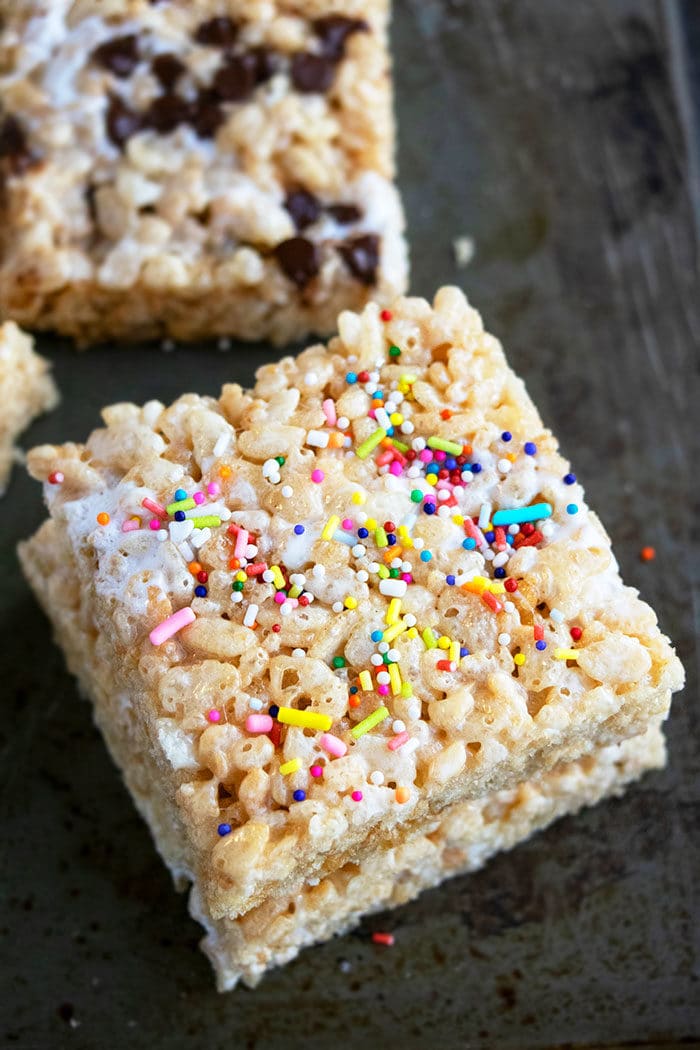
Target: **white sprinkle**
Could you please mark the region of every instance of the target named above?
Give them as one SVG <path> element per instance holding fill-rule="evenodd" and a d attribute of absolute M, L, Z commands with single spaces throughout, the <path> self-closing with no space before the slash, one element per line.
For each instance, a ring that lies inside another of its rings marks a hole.
<path fill-rule="evenodd" d="M 315 385 L 318 381 L 318 377 L 316 373 L 312 372 L 308 372 L 304 377 L 304 381 L 306 385 L 310 386 Z"/>
<path fill-rule="evenodd" d="M 483 552 L 483 557 L 489 562 L 493 561 L 495 557 L 494 552 L 490 549 L 485 549 Z"/>
<path fill-rule="evenodd" d="M 384 408 L 389 416 L 394 413 L 397 409 L 397 404 L 392 400 L 385 402 Z"/>
<path fill-rule="evenodd" d="M 380 593 L 386 596 L 395 597 L 403 597 L 407 589 L 407 582 L 397 579 L 382 579 L 379 584 Z"/>
<path fill-rule="evenodd" d="M 551 537 L 555 529 L 555 524 L 550 521 L 545 521 L 541 523 L 538 523 L 538 527 L 542 533 L 546 537 Z"/>
<path fill-rule="evenodd" d="M 556 608 L 552 608 L 550 611 L 550 615 L 551 619 L 558 623 L 562 623 L 564 619 L 564 615 L 561 611 Z"/>
<path fill-rule="evenodd" d="M 376 770 L 371 773 L 369 778 L 371 783 L 377 786 L 381 786 L 384 781 L 384 774 L 380 770 Z"/>
<path fill-rule="evenodd" d="M 259 698 L 251 697 L 249 700 L 249 705 L 253 710 L 258 711 L 262 709 L 263 705 L 263 701 Z"/>
<path fill-rule="evenodd" d="M 383 654 L 387 653 L 389 649 L 389 644 L 386 642 L 380 642 L 378 646 L 378 651 Z"/>
<path fill-rule="evenodd" d="M 303 596 L 308 600 L 309 604 L 313 603 L 315 601 L 315 597 L 311 592 L 305 591 L 304 593 L 303 591 Z"/>
<path fill-rule="evenodd" d="M 396 734 L 406 731 L 406 725 L 404 721 L 397 719 L 392 722 L 392 731 Z"/>
<path fill-rule="evenodd" d="M 509 600 L 504 602 L 504 609 L 507 613 L 511 613 L 515 612 L 515 604 Z"/>
<path fill-rule="evenodd" d="M 389 649 L 387 655 L 391 662 L 396 663 L 399 661 L 400 656 L 399 652 L 395 649 Z"/>
<path fill-rule="evenodd" d="M 438 501 L 443 501 L 449 499 L 450 493 L 446 490 L 443 489 L 438 491 L 437 495 Z"/>
<path fill-rule="evenodd" d="M 297 658 L 302 658 L 306 656 L 306 652 L 303 648 L 297 647 L 292 650 L 292 657 Z"/>
<path fill-rule="evenodd" d="M 520 530 L 520 524 L 513 524 L 508 527 L 508 533 L 511 535 L 516 535 Z"/>
<path fill-rule="evenodd" d="M 192 521 L 188 520 L 182 521 L 171 521 L 168 526 L 171 541 L 176 544 L 183 542 L 187 539 L 194 529 L 194 525 Z"/>
<path fill-rule="evenodd" d="M 243 624 L 245 626 L 251 628 L 255 622 L 260 607 L 256 604 L 250 604 L 247 609 L 244 617 Z"/>
<path fill-rule="evenodd" d="M 269 583 L 274 582 L 274 575 L 271 570 L 267 569 L 262 574 L 262 578 L 264 582 Z"/>
<path fill-rule="evenodd" d="M 347 429 L 351 423 L 347 417 L 342 416 L 337 419 L 336 424 L 337 429 L 342 430 L 340 431 Z"/>
<path fill-rule="evenodd" d="M 258 548 L 255 544 L 250 544 L 246 546 L 245 553 L 245 557 L 250 560 L 255 558 L 258 553 Z"/>
<path fill-rule="evenodd" d="M 413 545 L 416 550 L 422 550 L 425 545 L 425 540 L 419 537 L 413 539 Z"/>
<path fill-rule="evenodd" d="M 413 438 L 412 445 L 413 451 L 419 452 L 423 451 L 427 447 L 427 443 L 425 439 L 421 437 Z"/>
<path fill-rule="evenodd" d="M 279 465 L 276 460 L 271 458 L 266 460 L 263 464 L 262 469 L 263 477 L 269 477 L 272 475 L 279 473 Z"/>
<path fill-rule="evenodd" d="M 369 578 L 368 572 L 364 570 L 360 570 L 356 575 L 358 580 L 362 582 L 367 582 Z"/>
<path fill-rule="evenodd" d="M 333 603 L 332 607 L 332 611 L 336 613 L 342 612 L 344 607 L 342 602 L 337 602 Z"/>
<path fill-rule="evenodd" d="M 378 653 L 374 653 L 370 658 L 370 662 L 371 662 L 373 666 L 383 666 L 383 659 Z"/>
<path fill-rule="evenodd" d="M 503 567 L 507 563 L 509 559 L 509 555 L 507 551 L 503 551 L 498 553 L 493 560 L 493 564 L 495 568 Z"/>
<path fill-rule="evenodd" d="M 438 508 L 437 515 L 439 518 L 446 519 L 451 517 L 451 508 L 445 505 L 443 505 Z"/>
<path fill-rule="evenodd" d="M 498 635 L 498 641 L 499 645 L 504 646 L 508 646 L 511 641 L 511 636 L 507 633 L 502 633 Z"/>
<path fill-rule="evenodd" d="M 281 495 L 285 498 L 290 498 L 293 494 L 293 488 L 289 485 L 284 485 L 281 490 Z"/>
<path fill-rule="evenodd" d="M 416 626 L 417 621 L 416 617 L 412 614 L 408 614 L 404 617 L 404 621 L 409 628 Z"/>
<path fill-rule="evenodd" d="M 413 479 L 421 476 L 421 472 L 420 467 L 414 464 L 406 472 L 406 476 Z"/>
<path fill-rule="evenodd" d="M 389 430 L 392 425 L 388 414 L 385 408 L 383 407 L 375 409 L 375 419 L 384 430 Z"/>
<path fill-rule="evenodd" d="M 302 573 L 292 573 L 289 578 L 292 585 L 303 587 L 306 581 L 306 576 Z"/>
<path fill-rule="evenodd" d="M 363 557 L 366 553 L 366 547 L 362 544 L 357 544 L 352 547 L 351 552 L 356 558 Z"/>
<path fill-rule="evenodd" d="M 312 567 L 312 575 L 317 578 L 325 576 L 326 572 L 325 565 L 318 563 Z"/>
<path fill-rule="evenodd" d="M 402 572 L 407 573 L 411 573 L 412 566 L 409 561 L 403 561 L 400 567 Z"/>
<path fill-rule="evenodd" d="M 243 601 L 243 594 L 239 591 L 235 591 L 237 592 L 232 592 L 231 596 L 231 600 L 233 603 L 237 604 Z"/>
<path fill-rule="evenodd" d="M 178 545 L 178 550 L 185 561 L 189 562 L 194 560 L 194 552 L 191 547 L 187 542 L 183 542 Z"/>
<path fill-rule="evenodd" d="M 327 448 L 329 441 L 329 434 L 330 433 L 316 430 L 309 430 L 307 435 L 306 444 L 312 447 L 323 448 Z"/>
<path fill-rule="evenodd" d="M 169 534 L 167 530 L 163 529 L 159 529 L 156 533 L 156 537 L 158 541 L 163 542 L 169 538 Z"/>
<path fill-rule="evenodd" d="M 230 440 L 230 434 L 226 432 L 221 433 L 214 446 L 213 451 L 213 455 L 216 459 L 223 455 L 229 444 Z"/>
<path fill-rule="evenodd" d="M 383 671 L 378 673 L 376 677 L 378 684 L 383 685 L 389 684 L 391 680 L 388 672 Z"/>
<path fill-rule="evenodd" d="M 414 432 L 415 428 L 414 424 L 409 420 L 405 420 L 400 426 L 400 430 L 402 434 L 406 435 L 410 435 Z"/>
<path fill-rule="evenodd" d="M 288 602 L 284 602 L 279 608 L 279 612 L 281 616 L 289 616 L 292 611 L 292 606 Z"/>
<path fill-rule="evenodd" d="M 419 745 L 419 742 L 417 738 L 413 737 L 404 744 L 401 749 L 402 755 L 405 755 L 411 753 L 417 749 Z"/>
<path fill-rule="evenodd" d="M 486 501 L 481 507 L 478 520 L 478 527 L 483 530 L 490 521 L 492 510 L 492 505 Z"/>
<path fill-rule="evenodd" d="M 498 469 L 502 474 L 508 474 L 512 468 L 512 464 L 509 460 L 505 459 L 500 459 L 497 464 Z"/>
<path fill-rule="evenodd" d="M 368 566 L 369 571 L 374 574 L 378 573 L 380 567 L 379 563 L 375 562 L 371 562 Z"/>
<path fill-rule="evenodd" d="M 400 568 L 402 564 L 402 563 L 400 558 L 395 558 L 391 561 L 390 566 L 392 568 Z M 409 571 L 411 570 L 407 570 L 405 571 Z"/>
<path fill-rule="evenodd" d="M 194 530 L 190 537 L 190 542 L 195 549 L 198 549 L 204 545 L 211 537 L 211 529 L 207 527 L 203 529 Z"/>

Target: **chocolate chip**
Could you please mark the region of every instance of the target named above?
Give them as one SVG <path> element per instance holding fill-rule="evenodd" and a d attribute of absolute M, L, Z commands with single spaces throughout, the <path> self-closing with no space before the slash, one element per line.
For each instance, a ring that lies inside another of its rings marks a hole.
<path fill-rule="evenodd" d="M 291 69 L 291 78 L 295 88 L 301 93 L 325 93 L 330 87 L 333 81 L 335 73 L 335 64 L 332 58 L 325 55 L 314 54 L 309 52 L 298 52 L 292 56 Z"/>
<path fill-rule="evenodd" d="M 249 50 L 249 55 L 253 57 L 255 61 L 255 78 L 257 84 L 263 83 L 272 77 L 277 70 L 279 65 L 278 55 L 275 51 L 264 46 L 258 46 Z"/>
<path fill-rule="evenodd" d="M 195 40 L 201 44 L 216 47 L 228 47 L 235 42 L 238 32 L 238 28 L 235 22 L 228 17 L 220 16 L 211 19 L 200 24 L 195 33 Z"/>
<path fill-rule="evenodd" d="M 284 205 L 294 222 L 296 229 L 299 231 L 314 223 L 319 218 L 322 209 L 319 200 L 312 194 L 304 190 L 298 190 L 288 194 L 285 200 Z"/>
<path fill-rule="evenodd" d="M 337 222 L 342 225 L 348 225 L 358 221 L 362 218 L 362 213 L 358 207 L 352 204 L 329 205 L 326 210 L 331 217 Z"/>
<path fill-rule="evenodd" d="M 241 101 L 247 98 L 254 89 L 256 80 L 256 61 L 254 57 L 248 54 L 228 56 L 225 62 L 218 70 L 213 80 L 212 86 L 217 95 L 225 101 Z"/>
<path fill-rule="evenodd" d="M 145 115 L 145 123 L 160 134 L 166 134 L 176 129 L 179 125 L 189 122 L 192 116 L 192 108 L 186 100 L 174 93 L 168 93 L 154 99 Z"/>
<path fill-rule="evenodd" d="M 275 247 L 274 253 L 281 268 L 287 277 L 295 283 L 299 288 L 303 288 L 318 274 L 320 267 L 320 254 L 317 247 L 310 241 L 302 237 L 296 237 L 283 241 Z"/>
<path fill-rule="evenodd" d="M 338 245 L 338 251 L 353 275 L 361 282 L 367 285 L 375 284 L 379 258 L 380 238 L 372 233 L 351 238 Z"/>
<path fill-rule="evenodd" d="M 203 89 L 198 94 L 190 119 L 193 126 L 198 135 L 203 138 L 212 138 L 225 119 L 225 115 L 222 109 L 221 101 L 215 92 L 209 89 Z"/>
<path fill-rule="evenodd" d="M 29 147 L 25 131 L 17 118 L 9 113 L 0 123 L 0 160 L 6 160 L 6 165 L 13 174 L 22 174 L 31 166 L 35 159 Z"/>
<path fill-rule="evenodd" d="M 97 47 L 92 54 L 93 60 L 116 76 L 122 78 L 130 76 L 139 61 L 138 46 L 138 40 L 136 34 L 130 34 L 125 36 L 112 39 Z"/>
<path fill-rule="evenodd" d="M 186 66 L 174 53 L 161 53 L 154 58 L 151 64 L 152 73 L 160 83 L 167 91 L 171 91 L 175 86 L 180 77 L 186 72 Z"/>
<path fill-rule="evenodd" d="M 106 127 L 108 136 L 112 142 L 121 149 L 126 141 L 141 128 L 141 117 L 118 97 L 113 95 L 110 99 L 106 115 Z"/>
<path fill-rule="evenodd" d="M 331 15 L 314 20 L 313 26 L 316 33 L 321 40 L 324 54 L 337 61 L 343 58 L 347 39 L 351 35 L 358 32 L 369 32 L 369 25 L 365 20 L 355 19 L 340 15 Z"/>

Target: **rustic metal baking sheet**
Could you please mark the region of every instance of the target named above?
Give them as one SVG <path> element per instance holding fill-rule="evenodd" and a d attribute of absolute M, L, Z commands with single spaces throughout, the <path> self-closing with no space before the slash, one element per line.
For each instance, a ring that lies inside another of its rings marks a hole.
<path fill-rule="evenodd" d="M 430 295 L 443 281 L 461 282 L 499 335 L 613 535 L 626 578 L 654 604 L 689 673 L 689 687 L 675 705 L 669 726 L 670 766 L 619 800 L 561 823 L 473 877 L 459 879 L 346 938 L 309 952 L 258 988 L 218 996 L 183 899 L 176 894 L 122 785 L 16 565 L 14 545 L 40 522 L 39 488 L 16 471 L 0 515 L 2 738 L 0 797 L 2 924 L 2 1037 L 7 1047 L 89 1050 L 181 1048 L 321 1048 L 338 1039 L 347 1047 L 536 1049 L 558 1046 L 671 1046 L 700 1036 L 698 702 L 691 592 L 698 570 L 691 543 L 693 493 L 697 494 L 698 336 L 700 325 L 696 240 L 698 190 L 688 41 L 698 41 L 698 3 L 628 0 L 396 0 L 394 35 L 401 140 L 400 165 L 412 246 L 415 291 Z M 64 399 L 59 409 L 33 426 L 24 443 L 81 438 L 98 422 L 99 407 L 114 400 L 170 399 L 187 389 L 214 393 L 225 379 L 249 382 L 268 349 L 95 350 L 80 357 L 59 342 L 45 340 Z M 453 238 L 473 237 L 475 257 L 465 269 L 455 265 Z M 395 931 L 395 947 L 380 949 L 368 937 L 373 928 Z M 642 565 L 637 553 L 644 543 L 657 547 L 656 561 Z"/>

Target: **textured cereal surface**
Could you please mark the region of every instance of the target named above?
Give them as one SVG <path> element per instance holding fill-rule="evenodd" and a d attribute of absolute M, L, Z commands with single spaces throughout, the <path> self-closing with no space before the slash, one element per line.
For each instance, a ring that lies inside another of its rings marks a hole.
<path fill-rule="evenodd" d="M 667 713 L 671 694 L 682 685 L 683 671 L 649 607 L 621 582 L 607 536 L 497 341 L 483 331 L 480 317 L 456 289 L 445 288 L 432 306 L 420 299 L 397 299 L 389 314 L 374 306 L 340 316 L 338 338 L 260 370 L 253 392 L 226 385 L 219 399 L 185 395 L 172 405 L 113 405 L 85 445 L 45 446 L 30 453 L 30 471 L 43 482 L 58 468 L 66 480 L 44 486 L 51 518 L 21 551 L 25 569 L 84 688 L 95 701 L 97 719 L 144 813 L 158 797 L 157 845 L 176 874 L 193 879 L 212 918 L 232 917 L 379 849 L 393 849 L 452 803 L 485 796 L 642 731 Z M 166 640 L 157 637 L 161 623 L 181 610 L 192 622 Z M 496 522 L 512 511 L 535 519 L 503 532 Z M 368 450 L 382 422 L 388 426 L 384 443 Z M 142 500 L 168 508 L 154 518 Z M 425 450 L 437 438 L 454 451 Z M 169 505 L 185 494 L 184 510 Z"/>
<path fill-rule="evenodd" d="M 0 416 L 0 494 L 4 491 L 12 465 L 14 441 L 36 416 L 54 406 L 58 397 L 56 389 L 48 372 L 48 363 L 33 351 L 33 340 L 11 321 L 0 325 L 0 400 L 2 404 L 2 412 Z"/>
<path fill-rule="evenodd" d="M 312 331 L 329 333 L 340 310 L 393 296 L 405 289 L 406 259 L 400 202 L 392 181 L 394 140 L 387 40 L 388 0 L 215 0 L 150 2 L 146 0 L 1 0 L 0 5 L 0 178 L 4 186 L 0 238 L 0 312 L 35 328 L 54 328 L 85 343 L 100 339 L 169 336 L 188 340 L 223 334 L 288 342 Z"/>

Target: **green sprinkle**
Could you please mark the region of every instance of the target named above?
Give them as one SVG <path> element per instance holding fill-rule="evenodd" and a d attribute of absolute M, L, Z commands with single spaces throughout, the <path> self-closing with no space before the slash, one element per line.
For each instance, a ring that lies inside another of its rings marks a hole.
<path fill-rule="evenodd" d="M 195 528 L 198 529 L 202 529 L 210 527 L 217 527 L 221 525 L 221 519 L 217 516 L 209 515 L 207 516 L 203 516 L 191 519 Z"/>
<path fill-rule="evenodd" d="M 284 465 L 286 461 L 285 457 L 281 456 L 277 456 L 279 457 L 275 457 L 276 461 L 280 466 Z"/>
<path fill-rule="evenodd" d="M 455 455 L 460 455 L 462 452 L 462 446 L 463 445 L 433 436 L 428 439 L 427 444 L 431 449 L 438 450 Z"/>
<path fill-rule="evenodd" d="M 392 568 L 389 570 L 389 574 L 391 578 L 398 578 L 400 574 L 400 570 L 397 568 Z"/>
<path fill-rule="evenodd" d="M 383 548 L 388 546 L 388 541 L 386 532 L 383 527 L 376 527 L 374 534 L 375 542 L 378 548 Z"/>
<path fill-rule="evenodd" d="M 409 451 L 409 446 L 393 437 L 392 438 L 392 444 L 398 451 L 403 453 Z"/>
<path fill-rule="evenodd" d="M 384 705 L 373 712 L 351 729 L 351 735 L 354 739 L 358 739 L 389 717 L 389 711 Z"/>
<path fill-rule="evenodd" d="M 166 506 L 167 514 L 173 515 L 178 511 L 184 511 L 192 509 L 196 506 L 196 504 L 193 498 L 187 498 L 182 500 L 176 501 Z"/>
<path fill-rule="evenodd" d="M 387 579 L 390 577 L 390 573 L 386 566 L 380 565 L 377 575 L 382 579 Z"/>
<path fill-rule="evenodd" d="M 233 583 L 232 588 L 235 591 L 242 591 L 244 587 L 244 582 L 242 581 L 237 581 Z"/>
<path fill-rule="evenodd" d="M 401 355 L 401 351 L 399 347 L 392 345 L 389 350 L 389 355 L 392 357 L 398 357 Z"/>
<path fill-rule="evenodd" d="M 431 649 L 437 647 L 437 643 L 435 639 L 434 634 L 431 628 L 426 627 L 422 634 L 422 638 L 425 644 L 427 649 Z"/>
<path fill-rule="evenodd" d="M 380 443 L 386 436 L 386 431 L 382 428 L 378 428 L 363 442 L 355 450 L 357 456 L 361 459 L 366 459 L 370 454 Z"/>
<path fill-rule="evenodd" d="M 404 681 L 401 687 L 401 693 L 404 698 L 409 698 L 413 696 L 413 691 L 411 683 Z"/>
<path fill-rule="evenodd" d="M 335 656 L 332 661 L 332 666 L 337 669 L 345 667 L 346 663 L 345 659 L 340 656 Z"/>
<path fill-rule="evenodd" d="M 410 494 L 411 500 L 415 503 L 421 502 L 423 498 L 423 494 L 421 490 L 417 489 L 413 489 Z"/>

